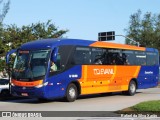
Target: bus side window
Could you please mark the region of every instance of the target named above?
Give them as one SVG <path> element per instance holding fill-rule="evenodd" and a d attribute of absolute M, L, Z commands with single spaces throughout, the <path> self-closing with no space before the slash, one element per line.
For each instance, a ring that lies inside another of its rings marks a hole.
<path fill-rule="evenodd" d="M 57 65 L 52 61 L 51 60 L 50 71 L 50 72 L 54 72 L 57 71 Z"/>
<path fill-rule="evenodd" d="M 106 49 L 100 48 L 92 48 L 92 64 L 96 64 L 99 65 L 104 64 L 102 65 L 107 64 L 107 56 Z"/>
<path fill-rule="evenodd" d="M 146 53 L 141 51 L 137 51 L 135 52 L 136 60 L 137 60 L 136 63 L 138 65 L 146 65 L 146 59 L 147 61 L 146 57 Z"/>
<path fill-rule="evenodd" d="M 136 64 L 135 60 L 135 56 L 134 51 L 128 50 L 123 50 L 122 53 L 122 57 L 124 65 L 135 65 Z"/>
<path fill-rule="evenodd" d="M 52 61 L 51 60 L 50 67 L 50 72 L 54 72 L 62 70 L 61 69 L 60 56 L 59 52 L 56 59 L 56 62 Z"/>
<path fill-rule="evenodd" d="M 150 52 L 145 53 L 147 54 L 147 65 L 158 65 L 159 64 L 158 61 L 158 54 L 156 53 Z"/>
<path fill-rule="evenodd" d="M 109 49 L 108 51 L 109 63 L 107 64 L 112 65 L 123 65 L 124 64 L 123 61 L 122 57 L 121 50 L 117 49 Z"/>
<path fill-rule="evenodd" d="M 90 55 L 91 57 L 90 48 L 84 47 L 77 47 L 75 52 L 74 56 L 73 60 L 74 58 L 74 63 L 77 64 L 90 64 L 91 63 L 91 59 Z"/>

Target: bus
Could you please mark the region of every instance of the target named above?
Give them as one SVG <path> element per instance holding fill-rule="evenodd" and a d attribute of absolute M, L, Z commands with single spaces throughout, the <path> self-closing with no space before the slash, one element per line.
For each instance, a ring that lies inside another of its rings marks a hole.
<path fill-rule="evenodd" d="M 122 44 L 113 43 L 109 42 L 97 41 L 74 39 L 46 39 L 38 40 L 26 43 L 22 45 L 16 50 L 11 50 L 6 56 L 6 60 L 8 64 L 11 53 L 16 52 L 16 57 L 12 68 L 11 81 L 11 94 L 15 96 L 25 96 L 33 98 L 44 99 L 50 100 L 60 98 L 65 98 L 66 101 L 71 102 L 75 101 L 79 95 L 119 92 L 133 96 L 136 92 L 137 89 L 144 89 L 158 86 L 159 72 L 159 54 L 157 49 L 151 48 L 140 47 Z M 54 67 L 51 65 L 55 65 Z"/>

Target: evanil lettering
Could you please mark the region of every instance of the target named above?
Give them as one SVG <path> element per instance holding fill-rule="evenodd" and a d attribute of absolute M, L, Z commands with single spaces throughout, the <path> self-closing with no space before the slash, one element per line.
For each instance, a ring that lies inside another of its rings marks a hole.
<path fill-rule="evenodd" d="M 112 69 L 93 69 L 94 73 L 94 75 L 98 75 L 107 74 L 114 74 L 114 70 Z"/>

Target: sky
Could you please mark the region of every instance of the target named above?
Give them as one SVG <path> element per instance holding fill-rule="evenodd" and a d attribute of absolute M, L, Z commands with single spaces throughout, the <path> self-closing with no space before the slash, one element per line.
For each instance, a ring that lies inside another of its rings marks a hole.
<path fill-rule="evenodd" d="M 136 13 L 140 9 L 144 15 L 146 12 L 150 12 L 154 14 L 160 14 L 160 0 L 11 0 L 10 8 L 3 22 L 3 23 L 8 25 L 15 24 L 19 27 L 25 25 L 29 25 L 33 23 L 42 22 L 46 22 L 50 20 L 60 29 L 67 29 L 70 31 L 64 37 L 78 39 L 95 40 L 95 42 L 98 38 L 98 33 L 100 32 L 115 31 L 115 35 L 126 35 L 125 29 L 129 26 L 130 15 Z M 124 38 L 120 37 L 116 37 L 116 39 L 114 42 L 120 43 L 124 43 Z"/>

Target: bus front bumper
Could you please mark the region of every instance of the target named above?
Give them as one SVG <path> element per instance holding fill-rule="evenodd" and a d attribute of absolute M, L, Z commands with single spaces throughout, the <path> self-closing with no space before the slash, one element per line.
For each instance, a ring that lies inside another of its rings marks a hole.
<path fill-rule="evenodd" d="M 28 87 L 13 86 L 11 86 L 11 94 L 14 96 L 20 97 L 24 97 L 39 98 L 43 98 L 44 97 L 43 86 L 42 88 Z"/>

